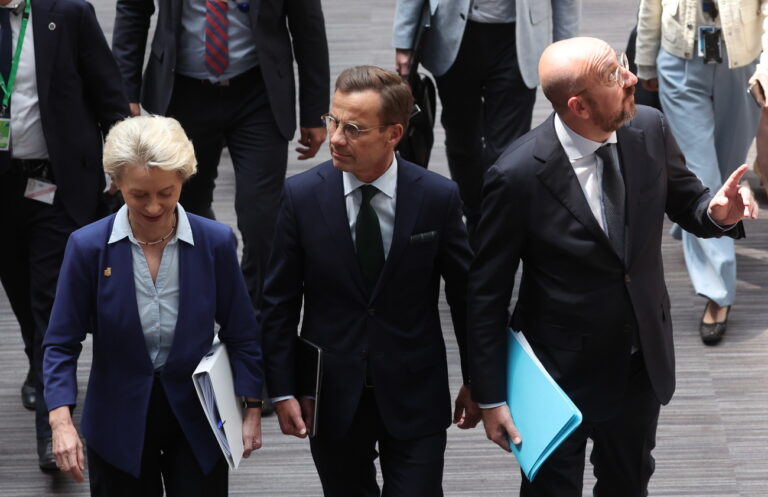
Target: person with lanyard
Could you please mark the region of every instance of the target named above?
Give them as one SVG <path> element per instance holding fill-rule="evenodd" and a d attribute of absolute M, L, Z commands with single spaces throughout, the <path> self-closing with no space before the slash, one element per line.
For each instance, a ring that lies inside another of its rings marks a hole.
<path fill-rule="evenodd" d="M 129 108 L 117 67 L 91 5 L 82 0 L 0 0 L 0 72 L 2 76 L 2 114 L 0 118 L 0 228 L 9 242 L 0 244 L 0 279 L 20 325 L 29 367 L 22 391 L 22 401 L 25 407 L 35 410 L 38 462 L 42 470 L 57 470 L 51 448 L 51 433 L 42 392 L 41 345 L 52 307 L 58 274 L 69 233 L 97 218 L 100 194 L 104 188 L 104 175 L 100 168 L 103 137 L 114 123 L 129 114 Z"/>
<path fill-rule="evenodd" d="M 637 75 L 645 89 L 659 92 L 662 107 L 673 134 L 685 156 L 687 167 L 696 174 L 707 187 L 714 191 L 744 161 L 757 129 L 760 110 L 747 92 L 748 85 L 754 91 L 768 87 L 768 61 L 765 49 L 768 45 L 768 35 L 764 27 L 768 4 L 768 0 L 681 0 L 677 2 L 663 2 L 659 0 L 643 0 L 640 6 L 636 46 Z M 686 264 L 696 294 L 705 298 L 705 305 L 699 326 L 701 340 L 708 345 L 717 344 L 726 332 L 729 313 L 735 300 L 736 288 L 736 261 L 734 240 L 730 238 L 702 239 L 675 226 L 672 234 L 681 237 Z"/>

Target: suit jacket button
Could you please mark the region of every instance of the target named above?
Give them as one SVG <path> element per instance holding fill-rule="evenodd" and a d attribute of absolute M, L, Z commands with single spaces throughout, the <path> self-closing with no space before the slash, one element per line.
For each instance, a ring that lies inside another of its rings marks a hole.
<path fill-rule="evenodd" d="M 629 274 L 625 274 L 624 276 L 624 280 L 626 283 L 630 283 L 631 282 L 631 278 Z"/>
<path fill-rule="evenodd" d="M 373 308 L 369 308 L 367 311 L 368 315 L 370 316 L 374 316 L 375 314 L 375 309 Z"/>

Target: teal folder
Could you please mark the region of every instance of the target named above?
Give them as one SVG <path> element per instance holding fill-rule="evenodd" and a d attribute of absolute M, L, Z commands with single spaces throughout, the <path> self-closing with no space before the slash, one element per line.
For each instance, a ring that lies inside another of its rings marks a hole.
<path fill-rule="evenodd" d="M 510 442 L 510 446 L 528 480 L 533 481 L 540 467 L 555 449 L 582 423 L 582 413 L 548 373 L 538 359 L 523 334 L 510 329 L 508 343 L 508 362 L 507 403 L 513 419 L 522 439 L 522 443 L 517 446 Z"/>

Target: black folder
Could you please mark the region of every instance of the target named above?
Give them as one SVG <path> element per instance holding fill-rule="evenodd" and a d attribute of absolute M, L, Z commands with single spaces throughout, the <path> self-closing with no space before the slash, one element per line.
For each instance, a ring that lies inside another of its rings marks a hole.
<path fill-rule="evenodd" d="M 314 398 L 314 410 L 312 414 L 312 425 L 308 436 L 313 437 L 317 434 L 319 417 L 318 415 L 321 398 L 321 393 L 323 369 L 323 351 L 319 346 L 298 335 L 296 347 L 296 367 L 297 389 L 298 397 L 308 396 Z"/>

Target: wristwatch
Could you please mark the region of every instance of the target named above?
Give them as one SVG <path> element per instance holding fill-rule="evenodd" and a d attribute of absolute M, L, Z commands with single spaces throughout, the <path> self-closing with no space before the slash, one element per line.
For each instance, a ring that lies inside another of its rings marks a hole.
<path fill-rule="evenodd" d="M 251 401 L 244 399 L 243 398 L 242 405 L 245 408 L 262 408 L 263 404 L 263 400 L 255 400 Z"/>

